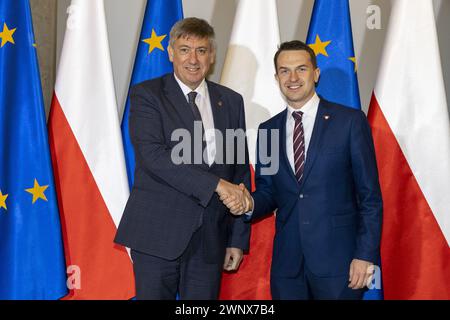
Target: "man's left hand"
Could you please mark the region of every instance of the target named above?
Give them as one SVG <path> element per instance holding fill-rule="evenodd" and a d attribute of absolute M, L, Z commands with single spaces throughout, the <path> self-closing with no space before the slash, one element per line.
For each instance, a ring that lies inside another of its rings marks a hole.
<path fill-rule="evenodd" d="M 243 258 L 243 250 L 238 248 L 226 248 L 226 252 L 225 259 L 223 267 L 224 270 L 229 271 L 233 271 L 237 270 Z"/>
<path fill-rule="evenodd" d="M 369 282 L 373 274 L 373 263 L 366 261 L 357 259 L 353 259 L 350 266 L 349 277 L 349 283 L 348 287 L 355 290 L 364 288 Z"/>

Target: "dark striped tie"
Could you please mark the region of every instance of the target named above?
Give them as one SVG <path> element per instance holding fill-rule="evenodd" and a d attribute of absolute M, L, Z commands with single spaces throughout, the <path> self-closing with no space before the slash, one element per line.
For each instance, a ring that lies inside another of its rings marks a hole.
<path fill-rule="evenodd" d="M 305 150 L 304 131 L 302 121 L 303 112 L 297 111 L 292 113 L 292 115 L 295 120 L 295 124 L 293 136 L 293 142 L 295 175 L 299 184 L 303 176 L 305 160 Z"/>

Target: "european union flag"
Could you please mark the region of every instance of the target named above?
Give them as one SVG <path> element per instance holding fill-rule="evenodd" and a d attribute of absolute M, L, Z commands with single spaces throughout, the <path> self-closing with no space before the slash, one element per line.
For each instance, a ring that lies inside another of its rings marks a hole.
<path fill-rule="evenodd" d="M 316 89 L 319 94 L 328 100 L 348 106 L 357 109 L 361 108 L 357 76 L 357 69 L 356 58 L 354 52 L 350 13 L 349 4 L 348 0 L 315 0 L 307 38 L 307 43 L 313 49 L 316 54 L 318 65 L 321 70 L 319 83 Z M 365 293 L 364 299 L 369 300 L 378 300 L 383 298 L 380 269 L 376 266 L 375 270 L 376 272 L 372 284 L 372 288 Z"/>
<path fill-rule="evenodd" d="M 2 0 L 0 7 L 0 66 L 1 70 L 0 83 L 0 157 L 0 299 L 57 299 L 67 294 L 65 265 L 58 208 L 53 179 L 47 134 L 46 122 L 32 24 L 29 0 Z"/>
<path fill-rule="evenodd" d="M 321 73 L 318 87 L 316 88 L 317 92 L 327 100 L 349 106 L 357 109 L 361 108 L 357 76 L 356 73 L 357 66 L 354 52 L 349 5 L 348 0 L 315 0 L 307 38 L 307 44 L 315 51 L 319 68 L 321 69 Z"/>
<path fill-rule="evenodd" d="M 146 80 L 158 77 L 173 71 L 172 63 L 169 60 L 166 50 L 168 45 L 170 29 L 177 21 L 183 18 L 182 4 L 182 0 L 148 0 L 145 12 L 140 39 L 137 50 L 130 86 Z M 127 168 L 128 179 L 131 187 L 134 181 L 135 158 L 133 149 L 129 135 L 129 113 L 130 103 L 128 96 L 122 120 L 122 132 L 125 156 Z"/>

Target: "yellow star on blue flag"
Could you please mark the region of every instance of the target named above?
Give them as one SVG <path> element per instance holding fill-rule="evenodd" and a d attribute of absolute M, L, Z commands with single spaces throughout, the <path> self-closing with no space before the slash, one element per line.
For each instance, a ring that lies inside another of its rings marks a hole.
<path fill-rule="evenodd" d="M 354 63 L 354 70 L 356 73 L 357 69 L 357 64 L 356 57 L 349 57 L 348 59 Z"/>
<path fill-rule="evenodd" d="M 3 209 L 7 210 L 6 201 L 6 200 L 8 196 L 8 194 L 3 195 L 2 191 L 0 189 L 0 208 L 5 208 Z"/>
<path fill-rule="evenodd" d="M 164 47 L 162 45 L 162 41 L 166 36 L 165 34 L 160 36 L 157 35 L 154 29 L 152 29 L 152 32 L 151 37 L 146 39 L 142 40 L 143 42 L 148 44 L 149 45 L 148 54 L 149 54 L 156 48 L 160 49 L 160 50 L 164 51 Z"/>
<path fill-rule="evenodd" d="M 46 197 L 44 192 L 48 187 L 48 185 L 42 186 L 41 187 L 35 178 L 34 180 L 34 184 L 33 188 L 26 189 L 27 192 L 33 195 L 32 203 L 34 204 L 38 199 L 42 199 L 43 200 L 48 201 Z"/>
<path fill-rule="evenodd" d="M 13 35 L 16 30 L 16 28 L 12 29 L 9 29 L 6 23 L 4 23 L 2 32 L 0 32 L 0 39 L 2 40 L 0 46 L 1 47 L 3 47 L 6 43 L 10 42 L 9 43 L 15 44 L 14 40 Z"/>
<path fill-rule="evenodd" d="M 309 45 L 314 51 L 316 56 L 319 56 L 317 55 L 321 54 L 328 57 L 328 52 L 327 54 L 326 48 L 331 42 L 331 40 L 322 42 L 319 35 L 317 33 L 316 37 L 315 42 Z"/>

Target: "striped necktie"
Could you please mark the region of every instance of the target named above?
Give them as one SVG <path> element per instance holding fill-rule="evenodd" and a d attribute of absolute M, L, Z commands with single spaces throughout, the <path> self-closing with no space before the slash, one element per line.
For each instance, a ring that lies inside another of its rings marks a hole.
<path fill-rule="evenodd" d="M 304 131 L 302 121 L 303 112 L 297 111 L 292 113 L 292 115 L 295 120 L 295 124 L 293 136 L 294 164 L 295 162 L 295 175 L 299 184 L 303 176 L 304 167 L 305 161 L 305 150 Z"/>

